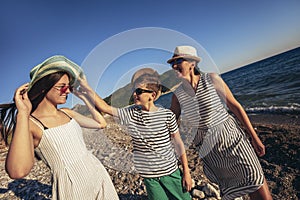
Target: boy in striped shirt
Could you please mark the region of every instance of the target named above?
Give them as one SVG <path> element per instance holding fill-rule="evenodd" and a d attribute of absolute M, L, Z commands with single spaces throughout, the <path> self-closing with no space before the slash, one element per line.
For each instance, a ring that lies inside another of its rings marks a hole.
<path fill-rule="evenodd" d="M 192 186 L 192 181 L 189 170 L 187 159 L 183 142 L 182 142 L 174 113 L 168 109 L 157 107 L 154 103 L 160 95 L 161 85 L 159 79 L 159 74 L 154 70 L 150 68 L 144 68 L 137 71 L 133 76 L 131 82 L 133 89 L 134 105 L 123 108 L 116 108 L 109 105 L 92 90 L 85 79 L 80 80 L 82 89 L 90 95 L 95 97 L 95 104 L 101 111 L 120 118 L 121 123 L 127 126 L 132 140 L 133 146 L 134 164 L 136 169 L 144 179 L 148 195 L 148 199 L 152 200 L 177 199 L 183 200 L 187 199 L 191 199 L 189 192 Z M 181 162 L 183 173 L 178 167 L 175 151 Z"/>

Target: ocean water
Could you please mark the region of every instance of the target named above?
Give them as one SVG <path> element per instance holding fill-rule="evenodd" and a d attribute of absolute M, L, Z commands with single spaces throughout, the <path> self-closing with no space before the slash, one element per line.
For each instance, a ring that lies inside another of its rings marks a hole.
<path fill-rule="evenodd" d="M 264 113 L 275 114 L 284 114 L 300 116 L 300 47 L 295 49 L 282 53 L 248 65 L 239 68 L 220 75 L 227 84 L 235 97 L 241 104 L 248 114 Z M 170 107 L 172 93 L 170 93 L 160 97 L 156 102 L 162 106 L 168 108 Z"/>
<path fill-rule="evenodd" d="M 247 113 L 274 113 L 300 115 L 300 47 L 295 49 L 294 49 L 245 66 L 223 74 L 221 76 L 227 84 L 236 98 L 242 105 L 245 109 Z"/>

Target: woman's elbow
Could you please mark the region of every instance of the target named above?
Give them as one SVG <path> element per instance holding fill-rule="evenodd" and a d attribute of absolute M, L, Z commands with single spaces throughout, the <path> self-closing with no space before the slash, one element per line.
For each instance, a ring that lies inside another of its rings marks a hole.
<path fill-rule="evenodd" d="M 12 170 L 6 169 L 6 171 L 8 175 L 11 179 L 20 179 L 25 177 L 29 174 L 30 170 Z"/>
<path fill-rule="evenodd" d="M 234 111 L 234 113 L 243 109 L 241 105 L 238 101 L 233 101 L 235 102 L 229 102 L 228 101 L 227 106 L 233 113 Z"/>
<path fill-rule="evenodd" d="M 34 164 L 35 163 L 29 163 L 25 165 L 21 165 L 15 164 L 17 165 L 13 165 L 10 163 L 6 162 L 5 167 L 6 173 L 8 174 L 11 179 L 18 179 L 23 178 L 29 174 Z"/>

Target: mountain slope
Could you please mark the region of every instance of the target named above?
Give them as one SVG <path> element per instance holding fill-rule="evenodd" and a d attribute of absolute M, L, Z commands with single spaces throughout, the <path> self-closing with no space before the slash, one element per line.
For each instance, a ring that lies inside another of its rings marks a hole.
<path fill-rule="evenodd" d="M 104 100 L 109 104 L 115 107 L 123 107 L 132 104 L 133 102 L 132 97 L 131 99 L 132 93 L 132 88 L 130 83 L 125 86 L 117 90 L 111 95 L 105 98 Z M 171 89 L 180 82 L 175 73 L 174 70 L 170 70 L 160 75 L 160 78 L 162 86 L 162 96 L 164 93 L 168 93 L 170 90 Z"/>

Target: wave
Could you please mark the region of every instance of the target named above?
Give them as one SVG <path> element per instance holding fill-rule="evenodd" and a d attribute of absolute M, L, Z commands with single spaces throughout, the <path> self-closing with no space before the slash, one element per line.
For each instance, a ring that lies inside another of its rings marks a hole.
<path fill-rule="evenodd" d="M 284 114 L 288 114 L 299 115 L 300 113 L 300 105 L 298 104 L 292 104 L 294 105 L 286 106 L 275 106 L 261 107 L 245 108 L 245 111 L 248 113 L 254 114 L 255 113 L 261 113 Z"/>

